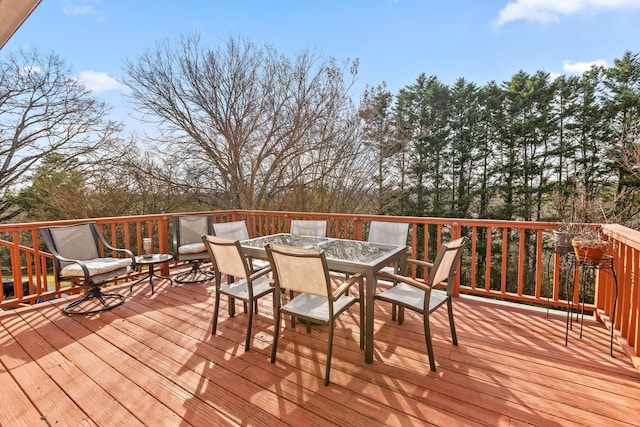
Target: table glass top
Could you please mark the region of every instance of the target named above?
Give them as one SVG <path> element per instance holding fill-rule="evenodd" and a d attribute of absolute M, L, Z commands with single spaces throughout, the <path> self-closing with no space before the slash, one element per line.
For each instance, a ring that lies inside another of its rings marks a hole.
<path fill-rule="evenodd" d="M 382 257 L 399 248 L 398 246 L 373 243 L 362 241 L 338 239 L 321 237 L 292 235 L 283 233 L 246 240 L 241 242 L 243 247 L 264 248 L 268 243 L 283 245 L 323 250 L 328 259 L 345 260 L 352 262 L 366 264 L 372 264 Z"/>

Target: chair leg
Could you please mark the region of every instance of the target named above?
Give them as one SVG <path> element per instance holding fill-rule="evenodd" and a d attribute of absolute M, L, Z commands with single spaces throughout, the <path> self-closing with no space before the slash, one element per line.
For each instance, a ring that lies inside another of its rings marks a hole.
<path fill-rule="evenodd" d="M 332 348 L 334 329 L 334 319 L 331 319 L 329 326 L 328 344 L 326 368 L 324 385 L 328 387 L 330 375 L 331 362 L 332 354 Z"/>
<path fill-rule="evenodd" d="M 423 317 L 424 319 L 424 329 L 427 349 L 429 360 L 430 367 L 431 371 L 436 371 L 436 367 L 435 364 L 433 347 L 431 337 L 430 330 L 429 313 L 425 313 Z"/>
<path fill-rule="evenodd" d="M 179 283 L 186 284 L 190 284 L 203 283 L 214 279 L 217 276 L 213 272 L 201 269 L 200 266 L 201 265 L 199 260 L 195 260 L 191 262 L 192 268 L 185 272 L 181 273 L 176 276 L 174 280 Z"/>
<path fill-rule="evenodd" d="M 229 296 L 228 297 L 228 313 L 230 317 L 234 317 L 235 315 L 235 300 L 233 297 Z"/>
<path fill-rule="evenodd" d="M 215 297 L 216 299 L 214 304 L 213 325 L 212 330 L 212 334 L 214 335 L 216 334 L 217 326 L 218 315 L 219 311 L 220 299 L 221 295 L 218 288 L 216 288 L 216 293 Z"/>
<path fill-rule="evenodd" d="M 253 316 L 253 310 L 249 310 L 247 314 L 248 314 L 248 322 L 246 336 L 245 347 L 245 351 L 247 351 L 250 349 L 251 335 L 252 324 Z M 249 301 L 249 305 L 253 305 L 253 301 Z M 248 302 L 245 302 L 245 307 L 247 303 Z"/>
<path fill-rule="evenodd" d="M 453 310 L 453 306 L 451 297 L 450 296 L 447 300 L 447 305 L 449 320 L 452 339 L 452 341 L 454 345 L 458 345 L 457 337 L 454 320 Z"/>
<path fill-rule="evenodd" d="M 364 320 L 365 316 L 364 299 L 364 293 L 363 289 L 364 285 L 362 280 L 360 280 L 359 287 L 359 306 L 360 318 L 359 322 L 360 334 L 360 349 L 364 349 Z"/>
<path fill-rule="evenodd" d="M 404 307 L 400 306 L 398 306 L 398 324 L 401 326 L 404 320 Z"/>
<path fill-rule="evenodd" d="M 274 325 L 274 332 L 272 348 L 271 359 L 271 363 L 275 363 L 278 342 L 280 322 L 280 313 L 281 315 L 279 308 L 275 308 Z"/>
<path fill-rule="evenodd" d="M 63 307 L 63 312 L 68 315 L 85 315 L 98 313 L 104 311 L 109 310 L 122 304 L 126 298 L 125 296 L 117 293 L 102 293 L 99 285 L 94 287 L 90 288 L 84 296 L 70 303 Z M 83 303 L 94 299 L 97 299 L 103 307 L 91 310 L 82 310 L 80 307 Z"/>

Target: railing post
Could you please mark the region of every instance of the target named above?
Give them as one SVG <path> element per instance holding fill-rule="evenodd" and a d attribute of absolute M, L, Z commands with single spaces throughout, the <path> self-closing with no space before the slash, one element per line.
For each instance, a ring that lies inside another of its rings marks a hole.
<path fill-rule="evenodd" d="M 168 238 L 169 216 L 163 216 L 158 219 L 158 233 L 159 249 L 159 253 L 169 253 L 168 246 Z M 169 267 L 169 263 L 166 262 L 161 264 L 161 274 L 167 276 L 168 276 L 170 272 Z"/>
<path fill-rule="evenodd" d="M 14 290 L 14 296 L 20 299 L 23 297 L 22 273 L 21 270 L 20 253 L 19 232 L 17 231 L 12 231 L 12 237 L 13 243 L 11 249 L 11 255 L 12 271 Z"/>
<path fill-rule="evenodd" d="M 356 216 L 357 217 L 353 217 L 354 236 L 354 240 L 363 240 L 363 235 L 362 231 L 363 221 Z"/>
<path fill-rule="evenodd" d="M 454 282 L 452 288 L 452 297 L 459 297 L 460 291 L 460 271 L 461 269 L 459 265 L 458 270 L 458 274 L 455 275 L 453 279 Z M 452 229 L 451 230 L 451 241 L 462 237 L 461 228 L 460 223 L 456 221 L 451 224 Z M 460 263 L 462 263 L 462 257 Z"/>

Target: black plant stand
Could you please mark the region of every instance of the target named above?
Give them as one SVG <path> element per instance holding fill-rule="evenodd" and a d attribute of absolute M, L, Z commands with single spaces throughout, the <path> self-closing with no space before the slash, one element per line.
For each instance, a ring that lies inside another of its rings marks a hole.
<path fill-rule="evenodd" d="M 615 286 L 615 294 L 610 318 L 611 322 L 610 345 L 610 353 L 613 358 L 613 338 L 616 306 L 618 297 L 618 286 L 617 275 L 613 263 L 614 257 L 606 254 L 598 261 L 594 261 L 575 256 L 573 253 L 568 253 L 567 260 L 571 269 L 574 273 L 572 284 L 575 285 L 575 272 L 579 271 L 580 275 L 579 284 L 579 298 L 578 307 L 580 311 L 581 318 L 580 329 L 580 338 L 582 338 L 583 323 L 584 317 L 584 295 L 585 289 L 584 278 L 586 272 L 600 270 L 609 274 L 613 277 Z M 568 345 L 568 332 L 572 324 L 571 312 L 573 308 L 573 302 L 569 295 L 569 280 L 572 276 L 568 274 L 566 279 L 567 307 L 567 313 L 565 345 Z"/>

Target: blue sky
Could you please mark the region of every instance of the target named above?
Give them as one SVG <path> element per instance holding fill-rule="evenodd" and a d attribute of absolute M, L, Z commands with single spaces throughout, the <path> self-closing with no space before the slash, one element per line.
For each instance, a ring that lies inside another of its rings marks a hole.
<path fill-rule="evenodd" d="M 62 57 L 78 77 L 96 94 L 114 106 L 114 117 L 133 126 L 121 94 L 126 90 L 118 81 L 122 78 L 125 59 L 135 60 L 136 56 L 163 40 L 178 41 L 180 37 L 199 32 L 207 45 L 214 48 L 230 37 L 240 36 L 260 45 L 268 43 L 281 53 L 291 57 L 303 49 L 310 49 L 327 57 L 359 59 L 358 81 L 352 93 L 356 101 L 366 84 L 374 86 L 385 81 L 393 93 L 414 82 L 420 73 L 436 76 L 447 85 L 462 77 L 481 86 L 492 80 L 499 82 L 508 80 L 520 70 L 532 73 L 541 70 L 555 74 L 580 74 L 593 63 L 610 65 L 626 51 L 640 52 L 640 0 L 280 0 L 44 0 L 8 42 L 0 53 L 34 47 L 45 52 L 53 51 Z"/>

